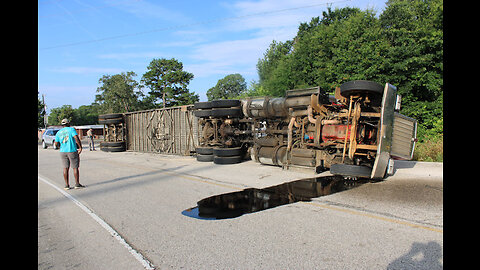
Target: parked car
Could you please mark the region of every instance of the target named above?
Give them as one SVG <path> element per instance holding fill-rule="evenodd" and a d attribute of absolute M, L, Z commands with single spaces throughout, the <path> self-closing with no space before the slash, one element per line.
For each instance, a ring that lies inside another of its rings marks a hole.
<path fill-rule="evenodd" d="M 48 146 L 53 146 L 54 149 L 58 149 L 57 148 L 55 145 L 55 139 L 56 133 L 61 129 L 48 129 L 43 133 L 42 138 L 42 146 L 45 150 Z"/>

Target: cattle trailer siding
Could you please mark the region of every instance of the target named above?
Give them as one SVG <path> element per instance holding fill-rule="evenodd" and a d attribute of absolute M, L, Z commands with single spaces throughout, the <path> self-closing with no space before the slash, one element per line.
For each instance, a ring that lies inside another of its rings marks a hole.
<path fill-rule="evenodd" d="M 193 105 L 171 107 L 125 113 L 127 151 L 129 151 L 183 155 L 190 155 L 198 145 L 199 134 L 200 130 L 198 120 L 193 114 Z"/>

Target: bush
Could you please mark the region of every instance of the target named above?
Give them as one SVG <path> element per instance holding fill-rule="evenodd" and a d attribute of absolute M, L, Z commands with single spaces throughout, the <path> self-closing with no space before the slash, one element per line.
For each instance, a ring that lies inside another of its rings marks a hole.
<path fill-rule="evenodd" d="M 413 156 L 413 160 L 418 161 L 441 162 L 443 162 L 443 136 L 439 136 L 437 137 L 431 137 L 426 139 L 422 142 L 418 142 L 415 147 L 414 155 Z"/>

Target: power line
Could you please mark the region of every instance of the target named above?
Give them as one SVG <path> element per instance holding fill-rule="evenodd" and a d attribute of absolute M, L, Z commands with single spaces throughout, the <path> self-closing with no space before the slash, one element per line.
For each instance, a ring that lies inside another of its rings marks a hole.
<path fill-rule="evenodd" d="M 85 41 L 82 41 L 64 44 L 47 47 L 40 48 L 39 51 L 80 45 L 100 42 L 110 40 L 147 34 L 151 33 L 184 28 L 193 26 L 209 24 L 223 21 L 236 20 L 263 15 L 267 15 L 277 13 L 289 11 L 315 7 L 325 5 L 336 3 L 346 2 L 352 0 L 339 0 L 341 1 L 326 2 L 324 3 L 305 6 L 289 8 L 262 12 L 239 16 L 233 17 L 228 17 L 208 20 L 191 23 L 172 26 L 161 28 L 154 29 L 152 30 L 126 34 L 107 37 Z"/>
<path fill-rule="evenodd" d="M 75 10 L 74 14 L 77 14 L 86 11 L 97 10 L 106 8 L 110 8 L 116 6 L 133 1 L 137 2 L 141 0 L 126 0 L 124 1 L 118 2 L 106 5 L 95 6 L 91 6 L 84 4 L 82 5 L 87 6 L 88 6 L 88 8 L 78 9 Z M 57 17 L 62 16 L 66 14 L 70 14 L 73 12 L 61 12 L 59 13 L 55 13 L 44 15 L 38 16 L 38 18 L 42 18 Z M 57 0 L 59 1 L 55 1 L 56 5 L 60 0 Z M 51 0 L 53 1 L 55 0 Z"/>

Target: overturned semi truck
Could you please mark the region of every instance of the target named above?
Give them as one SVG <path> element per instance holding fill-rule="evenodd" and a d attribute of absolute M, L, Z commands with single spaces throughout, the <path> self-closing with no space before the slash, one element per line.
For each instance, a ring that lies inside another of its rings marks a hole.
<path fill-rule="evenodd" d="M 336 88 L 334 95 L 330 95 L 318 87 L 303 89 L 287 90 L 285 97 L 272 97 L 249 98 L 238 100 L 217 100 L 206 102 L 198 102 L 193 105 L 194 115 L 199 118 L 201 130 L 199 137 L 199 145 L 196 149 L 198 161 L 212 161 L 218 164 L 230 164 L 237 163 L 248 157 L 262 164 L 280 166 L 285 169 L 292 167 L 310 168 L 318 173 L 329 169 L 332 174 L 347 176 L 381 179 L 393 173 L 393 160 L 400 159 L 408 160 L 412 158 L 416 139 L 417 121 L 399 113 L 401 98 L 397 93 L 396 87 L 388 83 L 384 85 L 371 81 L 356 80 L 347 82 Z"/>

